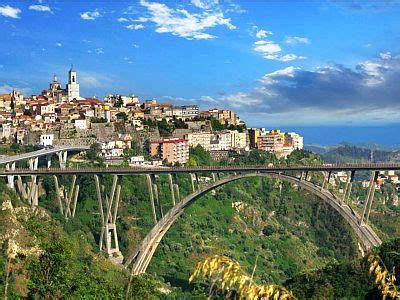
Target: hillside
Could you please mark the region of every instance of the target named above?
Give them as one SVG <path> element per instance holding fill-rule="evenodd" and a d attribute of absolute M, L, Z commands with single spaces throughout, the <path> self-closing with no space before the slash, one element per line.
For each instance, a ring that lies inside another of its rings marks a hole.
<path fill-rule="evenodd" d="M 354 260 L 339 264 L 332 264 L 319 270 L 311 272 L 299 274 L 288 280 L 283 284 L 289 289 L 300 299 L 339 299 L 348 298 L 357 299 L 380 299 L 381 295 L 374 281 L 373 276 L 369 274 L 370 264 L 365 256 L 365 258 Z M 395 276 L 398 280 L 394 283 L 399 287 L 400 283 L 399 277 L 400 275 L 400 238 L 396 238 L 386 242 L 381 246 L 373 251 L 377 255 L 382 259 L 383 264 L 389 272 L 395 271 Z"/>
<path fill-rule="evenodd" d="M 149 275 L 145 277 L 135 277 L 130 293 L 134 295 L 165 295 L 187 297 L 204 294 L 202 285 L 188 285 L 188 279 L 197 262 L 210 255 L 226 255 L 237 260 L 250 274 L 257 259 L 257 267 L 254 277 L 259 282 L 285 284 L 291 278 L 338 263 L 345 263 L 360 256 L 356 241 L 348 226 L 335 211 L 315 197 L 286 183 L 266 178 L 253 178 L 230 183 L 204 196 L 191 206 L 187 210 L 170 229 L 156 251 L 147 271 Z M 18 222 L 18 242 L 39 247 L 36 256 L 26 257 L 19 255 L 12 262 L 12 270 L 10 278 L 10 295 L 29 296 L 46 296 L 45 283 L 36 270 L 46 270 L 46 263 L 55 260 L 58 266 L 53 277 L 48 279 L 54 286 L 52 293 L 61 297 L 67 293 L 75 298 L 87 295 L 101 295 L 106 298 L 119 298 L 125 295 L 129 280 L 129 276 L 111 263 L 98 251 L 98 241 L 101 228 L 93 180 L 91 176 L 80 176 L 79 181 L 81 188 L 75 218 L 65 221 L 56 210 L 53 178 L 45 178 L 43 184 L 48 192 L 40 197 L 40 209 L 31 210 L 1 183 L 0 205 L 11 200 L 12 208 L 2 210 L 0 223 L 5 224 L 15 218 Z M 150 229 L 153 224 L 144 176 L 123 176 L 122 181 L 121 201 L 117 223 L 121 250 L 126 257 Z M 10 239 L 3 231 L 11 230 L 9 226 L 1 226 L 2 271 L 0 285 L 4 288 L 8 264 L 7 251 Z M 165 213 L 171 206 L 167 176 L 157 176 L 162 209 Z M 398 216 L 393 216 L 389 225 L 382 221 L 386 216 L 377 211 L 373 216 L 383 233 L 388 236 L 400 224 Z M 236 157 L 235 163 L 242 164 L 258 162 L 267 163 L 276 159 L 269 154 L 254 152 L 250 157 Z M 288 160 L 309 163 L 318 162 L 319 158 L 311 153 L 295 152 Z M 191 152 L 191 164 L 204 164 L 215 163 L 200 149 Z M 188 176 L 183 175 L 178 178 L 182 197 L 190 192 L 191 187 Z M 105 176 L 106 189 L 111 183 L 111 177 Z M 27 211 L 28 218 L 18 215 L 17 211 Z M 64 178 L 60 181 L 67 184 L 70 178 Z"/>
<path fill-rule="evenodd" d="M 328 163 L 341 163 L 364 162 L 371 162 L 371 149 L 357 146 L 347 145 L 341 145 L 337 147 L 330 148 L 326 151 L 320 153 L 321 157 Z M 400 151 L 396 150 L 397 151 L 378 150 L 373 150 L 372 158 L 374 162 L 400 162 Z"/>

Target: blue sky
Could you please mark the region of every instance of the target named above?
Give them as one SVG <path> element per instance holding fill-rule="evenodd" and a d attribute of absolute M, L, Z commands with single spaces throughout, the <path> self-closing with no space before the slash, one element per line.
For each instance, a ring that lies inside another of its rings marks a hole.
<path fill-rule="evenodd" d="M 2 1 L 0 3 L 0 32 L 2 43 L 0 50 L 0 93 L 16 88 L 27 94 L 38 94 L 47 87 L 54 73 L 64 85 L 69 67 L 73 64 L 78 73 L 82 96 L 103 98 L 106 93 L 135 93 L 143 99 L 154 98 L 179 104 L 199 103 L 202 108 L 215 107 L 227 107 L 235 110 L 251 126 L 317 126 L 321 124 L 336 126 L 380 126 L 400 123 L 400 1 L 245 1 L 229 0 L 155 1 L 151 0 L 131 1 Z"/>

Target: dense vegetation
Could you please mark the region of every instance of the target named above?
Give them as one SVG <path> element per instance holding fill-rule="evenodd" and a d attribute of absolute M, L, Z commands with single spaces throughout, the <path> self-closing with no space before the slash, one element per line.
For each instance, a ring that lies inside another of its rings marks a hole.
<path fill-rule="evenodd" d="M 254 274 L 256 282 L 282 284 L 292 289 L 295 295 L 301 298 L 332 296 L 345 297 L 366 295 L 372 286 L 372 279 L 357 269 L 357 264 L 364 266 L 361 262 L 348 263 L 359 256 L 356 242 L 349 227 L 335 211 L 315 197 L 287 183 L 263 177 L 258 177 L 230 183 L 204 196 L 192 205 L 186 211 L 170 229 L 156 251 L 145 277 L 134 277 L 130 290 L 130 296 L 144 297 L 148 295 L 187 297 L 207 294 L 207 285 L 189 285 L 188 279 L 198 261 L 210 255 L 225 255 L 238 261 L 250 275 L 257 260 L 257 267 Z M 41 209 L 29 213 L 27 217 L 16 212 L 18 207 L 24 207 L 22 201 L 1 182 L 0 205 L 11 199 L 18 224 L 24 228 L 19 243 L 30 246 L 38 244 L 42 253 L 30 256 L 18 255 L 11 265 L 9 295 L 32 296 L 44 297 L 50 294 L 55 296 L 117 298 L 125 297 L 130 276 L 110 263 L 98 249 L 98 243 L 101 226 L 92 176 L 80 176 L 78 180 L 81 188 L 75 217 L 67 222 L 58 212 L 55 205 L 54 185 L 51 177 L 44 177 L 43 184 L 47 193 L 42 195 L 39 201 Z M 154 224 L 144 176 L 123 176 L 122 181 L 121 201 L 117 223 L 121 250 L 124 256 L 132 252 L 140 241 Z M 254 150 L 248 157 L 232 154 L 227 161 L 216 162 L 199 146 L 190 151 L 190 164 L 195 165 L 223 164 L 318 163 L 320 158 L 308 151 L 296 151 L 285 161 L 281 161 L 271 154 Z M 371 216 L 383 234 L 393 235 L 400 222 L 396 214 L 388 221 L 378 206 Z M 160 202 L 157 206 L 158 218 L 172 206 L 167 176 L 158 176 L 156 180 L 160 193 Z M 2 257 L 0 264 L 0 288 L 4 289 L 6 275 L 8 240 L 4 238 L 0 240 Z M 191 185 L 188 175 L 179 175 L 178 180 L 182 198 L 191 192 Z M 347 277 L 342 277 L 345 268 L 355 281 L 359 275 L 364 285 L 358 285 L 353 294 L 351 289 L 345 288 Z M 6 224 L 9 212 L 2 210 L 0 224 Z M 200 184 L 206 184 L 210 174 L 199 174 Z M 105 175 L 104 180 L 106 190 L 110 187 L 112 178 Z M 69 185 L 70 177 L 60 179 L 60 184 Z M 5 237 L 6 226 L 0 226 L 1 237 Z M 323 276 L 323 291 L 316 288 Z M 301 282 L 308 286 L 301 291 Z M 50 270 L 52 275 L 49 279 L 45 276 Z M 315 180 L 322 180 L 314 173 Z M 51 289 L 44 288 L 50 285 Z"/>
<path fill-rule="evenodd" d="M 370 265 L 366 257 L 363 258 L 339 264 L 332 263 L 321 269 L 316 271 L 298 274 L 284 283 L 298 298 L 305 299 L 316 298 L 323 299 L 332 298 L 339 299 L 337 298 L 378 299 L 382 297 L 372 277 L 369 273 Z M 396 285 L 400 285 L 400 237 L 389 241 L 373 251 L 379 256 L 389 272 L 395 271 Z"/>

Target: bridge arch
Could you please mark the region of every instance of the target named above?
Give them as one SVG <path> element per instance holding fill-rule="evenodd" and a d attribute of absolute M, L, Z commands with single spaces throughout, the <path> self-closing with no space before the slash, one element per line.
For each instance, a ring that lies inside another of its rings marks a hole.
<path fill-rule="evenodd" d="M 226 184 L 240 179 L 260 176 L 264 176 L 284 180 L 300 186 L 304 189 L 312 193 L 324 201 L 337 211 L 344 218 L 354 231 L 363 247 L 368 250 L 375 246 L 381 245 L 381 241 L 377 235 L 369 225 L 365 224 L 360 225 L 359 221 L 360 217 L 347 205 L 341 202 L 333 195 L 328 191 L 323 189 L 317 185 L 308 181 L 302 180 L 296 177 L 270 172 L 264 172 L 260 173 L 247 173 L 234 175 L 222 178 L 191 194 L 186 197 L 172 208 L 157 223 L 150 231 L 131 255 L 125 261 L 124 265 L 127 269 L 132 263 L 132 274 L 140 274 L 145 272 L 157 248 L 163 237 L 170 227 L 183 213 L 185 209 L 203 195 L 216 188 Z"/>

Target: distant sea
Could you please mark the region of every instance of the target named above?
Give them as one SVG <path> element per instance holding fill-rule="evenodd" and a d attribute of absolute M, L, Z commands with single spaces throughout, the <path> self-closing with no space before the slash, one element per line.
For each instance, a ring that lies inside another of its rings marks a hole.
<path fill-rule="evenodd" d="M 392 125 L 374 126 L 308 126 L 276 127 L 285 131 L 294 131 L 305 137 L 304 138 L 304 143 L 308 145 L 310 144 L 325 145 L 334 145 L 344 143 L 349 144 L 360 145 L 377 144 L 394 148 L 400 148 L 400 124 L 390 124 Z M 266 127 L 267 130 L 273 128 L 269 127 Z"/>

